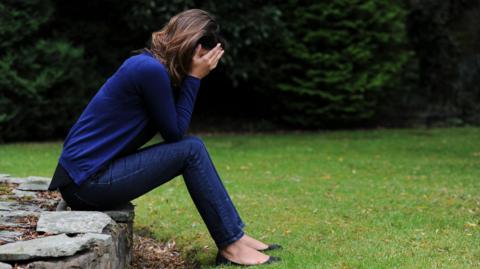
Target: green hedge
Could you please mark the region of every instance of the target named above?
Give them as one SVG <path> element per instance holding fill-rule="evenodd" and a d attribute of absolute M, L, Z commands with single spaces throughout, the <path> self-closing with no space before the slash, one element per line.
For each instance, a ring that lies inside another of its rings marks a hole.
<path fill-rule="evenodd" d="M 279 100 L 283 105 L 282 119 L 294 125 L 306 128 L 327 127 L 344 127 L 368 123 L 374 118 L 380 96 L 384 91 L 401 88 L 400 73 L 412 54 L 404 46 L 406 42 L 406 35 L 404 22 L 406 13 L 402 6 L 390 1 L 376 0 L 338 0 L 336 1 L 312 1 L 303 5 L 296 1 L 290 2 L 290 11 L 285 14 L 291 34 L 286 41 L 286 51 L 288 56 L 280 64 L 284 78 L 277 84 L 281 94 Z"/>
<path fill-rule="evenodd" d="M 205 80 L 202 86 L 220 89 L 202 91 L 200 102 L 225 103 L 230 108 L 235 101 L 243 102 L 236 109 L 265 112 L 266 119 L 290 126 L 310 128 L 365 125 L 376 119 L 376 113 L 382 105 L 379 100 L 388 92 L 392 97 L 401 93 L 402 73 L 412 54 L 405 46 L 406 40 L 404 23 L 405 9 L 396 2 L 374 0 L 298 1 L 249 0 L 241 1 L 186 0 L 172 1 L 158 0 L 48 1 L 32 0 L 20 1 L 6 0 L 0 4 L 0 26 L 0 141 L 63 138 L 89 100 L 105 80 L 133 50 L 145 46 L 151 31 L 158 30 L 173 15 L 187 8 L 202 8 L 210 11 L 217 17 L 228 43 L 227 52 L 215 75 Z"/>
<path fill-rule="evenodd" d="M 88 72 L 84 71 L 87 65 L 83 58 L 83 49 L 71 45 L 68 41 L 63 40 L 45 39 L 38 34 L 49 20 L 53 13 L 52 4 L 47 1 L 31 1 L 8 1 L 0 3 L 0 13 L 5 15 L 0 17 L 0 75 L 0 140 L 51 139 L 65 133 L 70 126 L 72 118 L 79 114 L 80 109 L 85 105 L 86 98 L 84 92 L 89 86 Z"/>

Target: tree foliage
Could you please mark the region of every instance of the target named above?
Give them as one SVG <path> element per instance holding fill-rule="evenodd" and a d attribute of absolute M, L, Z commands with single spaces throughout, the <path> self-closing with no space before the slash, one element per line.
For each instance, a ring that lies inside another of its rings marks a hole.
<path fill-rule="evenodd" d="M 136 0 L 114 1 L 7 0 L 0 3 L 0 117 L 0 140 L 50 139 L 63 137 L 87 103 L 103 83 L 134 50 L 146 46 L 151 32 L 159 29 L 175 14 L 188 8 L 202 8 L 214 14 L 228 43 L 222 64 L 203 81 L 199 97 L 196 113 L 217 104 L 224 104 L 222 114 L 247 111 L 251 114 L 289 126 L 304 128 L 323 128 L 365 126 L 375 123 L 384 123 L 405 115 L 418 115 L 425 111 L 452 111 L 466 119 L 477 111 L 478 90 L 478 55 L 478 49 L 473 46 L 478 38 L 473 32 L 478 12 L 478 1 L 442 2 L 438 0 L 412 1 L 406 6 L 403 1 L 359 0 L 316 1 L 310 0 L 256 0 L 234 1 L 200 0 Z M 412 43 L 415 53 L 409 48 Z M 419 76 L 422 83 L 417 85 Z"/>
<path fill-rule="evenodd" d="M 88 81 L 82 70 L 86 65 L 82 58 L 83 52 L 81 48 L 75 47 L 66 40 L 56 40 L 43 37 L 38 33 L 43 31 L 42 27 L 48 22 L 53 13 L 52 4 L 47 1 L 30 0 L 28 1 L 3 1 L 0 5 L 0 60 L 0 140 L 20 140 L 32 138 L 49 138 L 60 133 L 64 133 L 72 116 L 78 114 L 78 109 L 83 106 L 82 93 L 88 85 Z"/>
<path fill-rule="evenodd" d="M 405 11 L 399 6 L 388 1 L 374 0 L 365 1 L 355 0 L 338 0 L 336 1 L 290 1 L 291 10 L 286 16 L 291 34 L 286 41 L 286 48 L 289 56 L 281 65 L 283 77 L 278 84 L 278 89 L 283 93 L 279 99 L 287 113 L 282 115 L 282 119 L 294 125 L 308 128 L 340 126 L 344 127 L 367 122 L 374 117 L 380 94 L 388 89 L 400 87 L 399 73 L 412 54 L 404 48 L 406 34 L 404 24 Z"/>

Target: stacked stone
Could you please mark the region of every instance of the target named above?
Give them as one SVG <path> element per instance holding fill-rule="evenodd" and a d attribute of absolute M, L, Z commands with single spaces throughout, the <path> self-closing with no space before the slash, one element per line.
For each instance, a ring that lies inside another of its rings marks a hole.
<path fill-rule="evenodd" d="M 123 205 L 110 211 L 73 211 L 69 209 L 58 193 L 46 191 L 51 179 L 40 177 L 16 178 L 0 173 L 0 269 L 11 268 L 61 268 L 128 268 L 131 263 L 132 251 L 134 209 L 132 204 Z"/>

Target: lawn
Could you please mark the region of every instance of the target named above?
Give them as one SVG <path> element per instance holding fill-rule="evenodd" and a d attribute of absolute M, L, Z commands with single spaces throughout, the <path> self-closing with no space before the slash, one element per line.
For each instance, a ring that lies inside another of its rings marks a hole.
<path fill-rule="evenodd" d="M 321 133 L 197 135 L 202 137 L 223 180 L 246 225 L 245 232 L 268 242 L 281 243 L 285 249 L 271 253 L 283 257 L 282 263 L 267 268 L 480 268 L 480 128 L 453 128 L 449 129 L 422 129 L 319 132 Z M 174 240 L 188 258 L 196 260 L 206 269 L 212 266 L 216 249 L 184 185 L 182 177 L 178 177 L 136 200 L 136 229 L 150 229 L 158 239 Z M 0 172 L 20 176 L 34 175 L 51 176 L 61 149 L 62 142 L 0 145 Z"/>

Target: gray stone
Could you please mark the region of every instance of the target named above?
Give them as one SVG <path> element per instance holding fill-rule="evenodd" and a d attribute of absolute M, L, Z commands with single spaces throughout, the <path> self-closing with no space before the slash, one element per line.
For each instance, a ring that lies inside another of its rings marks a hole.
<path fill-rule="evenodd" d="M 1 231 L 0 232 L 0 241 L 6 242 L 9 243 L 14 241 L 18 239 L 17 238 L 23 235 L 23 233 L 22 232 L 14 231 L 9 231 L 3 230 Z"/>
<path fill-rule="evenodd" d="M 134 216 L 134 207 L 130 202 L 125 204 L 111 210 L 106 211 L 102 211 L 108 215 L 114 220 L 117 222 L 123 223 L 128 222 L 133 222 Z"/>
<path fill-rule="evenodd" d="M 4 174 L 0 174 L 0 183 L 11 183 L 15 184 L 30 183 L 35 183 L 39 185 L 42 185 L 47 184 L 47 188 L 51 180 L 50 178 L 44 177 L 30 176 L 26 178 L 22 178 L 12 177 L 10 175 Z"/>
<path fill-rule="evenodd" d="M 7 176 L 0 176 L 0 183 L 17 184 L 19 184 L 25 181 L 25 179 L 13 177 Z"/>
<path fill-rule="evenodd" d="M 26 191 L 47 191 L 50 182 L 49 181 L 39 180 L 27 180 L 27 181 L 20 183 L 20 185 L 15 189 Z"/>
<path fill-rule="evenodd" d="M 102 212 L 108 215 L 116 222 L 124 223 L 127 222 L 133 222 L 134 216 L 134 208 L 133 203 L 129 202 L 127 203 L 112 209 L 111 210 L 103 211 Z M 62 199 L 58 204 L 56 210 L 57 211 L 69 211 L 71 210 L 67 203 Z"/>
<path fill-rule="evenodd" d="M 4 195 L 0 195 L 0 201 L 12 200 L 12 197 L 9 195 L 2 194 Z"/>
<path fill-rule="evenodd" d="M 51 179 L 44 177 L 13 178 L 5 174 L 0 174 L 0 184 L 13 184 L 11 191 L 4 192 L 0 196 L 0 226 L 6 226 L 4 230 L 0 231 L 0 261 L 7 261 L 11 263 L 19 263 L 26 268 L 37 269 L 60 268 L 89 268 L 93 269 L 114 268 L 130 268 L 132 256 L 134 207 L 131 203 L 125 204 L 105 212 L 93 211 L 72 211 L 64 200 L 51 199 L 39 192 L 47 189 Z M 46 232 L 45 237 L 22 241 L 23 233 L 36 229 L 40 232 Z M 10 264 L 0 262 L 0 269 L 3 269 L 2 264 L 11 268 Z M 77 234 L 74 238 L 66 235 Z M 55 210 L 55 206 L 57 211 L 50 212 L 45 210 Z M 31 226 L 37 223 L 37 227 Z M 22 227 L 27 229 L 17 229 Z"/>
<path fill-rule="evenodd" d="M 102 269 L 109 268 L 114 269 L 119 268 L 128 268 L 126 267 L 116 267 L 112 265 L 111 255 L 97 251 L 86 251 L 88 252 L 83 252 L 70 257 L 68 257 L 58 260 L 51 260 L 37 261 L 29 263 L 28 266 L 29 269 L 70 269 L 75 268 Z"/>
<path fill-rule="evenodd" d="M 0 212 L 3 211 L 34 211 L 38 212 L 43 210 L 37 205 L 33 204 L 22 204 L 15 201 L 1 201 L 0 204 Z"/>
<path fill-rule="evenodd" d="M 19 261 L 43 258 L 51 258 L 71 256 L 79 251 L 96 247 L 106 248 L 111 246 L 112 240 L 112 236 L 105 234 L 96 234 L 88 233 L 78 235 L 75 237 L 70 237 L 64 234 L 58 235 L 11 243 L 0 246 L 0 260 L 5 261 Z"/>
<path fill-rule="evenodd" d="M 19 210 L 15 211 L 0 211 L 0 219 L 10 218 L 14 217 L 18 218 L 23 217 L 37 217 L 41 214 L 38 212 L 32 211 L 28 211 Z"/>
<path fill-rule="evenodd" d="M 54 199 L 50 199 L 36 198 L 35 201 L 45 207 L 50 208 L 49 210 L 45 210 L 47 211 L 52 210 L 56 208 L 59 202 L 58 200 Z"/>
<path fill-rule="evenodd" d="M 14 227 L 29 227 L 31 226 L 27 223 L 22 222 L 22 220 L 28 217 L 38 217 L 39 213 L 30 211 L 0 211 L 0 224 L 1 226 Z"/>
<path fill-rule="evenodd" d="M 108 249 L 102 249 L 96 248 L 93 250 L 87 251 L 83 251 L 72 256 L 59 259 L 48 259 L 40 261 L 35 261 L 28 264 L 28 268 L 33 269 L 47 269 L 51 268 L 60 269 L 83 268 L 95 269 L 116 268 L 131 268 L 132 250 L 132 236 L 133 231 L 132 227 L 132 223 L 120 223 L 111 227 L 110 231 L 112 238 L 112 243 Z"/>
<path fill-rule="evenodd" d="M 0 269 L 11 269 L 12 267 L 11 265 L 6 263 L 0 262 Z"/>
<path fill-rule="evenodd" d="M 30 191 L 26 191 L 18 189 L 13 189 L 12 192 L 14 195 L 20 198 L 22 198 L 27 197 L 32 198 L 36 197 L 36 192 Z"/>
<path fill-rule="evenodd" d="M 102 233 L 107 226 L 111 225 L 115 225 L 115 223 L 107 214 L 96 211 L 57 211 L 55 212 L 42 212 L 37 223 L 37 231 L 42 232 L 46 232 L 54 234 L 65 233 Z"/>
<path fill-rule="evenodd" d="M 129 222 L 133 221 L 134 217 L 134 213 L 133 212 L 125 211 L 102 211 L 109 216 L 114 220 L 117 222 L 122 223 Z"/>
<path fill-rule="evenodd" d="M 117 230 L 116 233 L 110 233 L 115 240 L 113 245 L 114 249 L 113 251 L 116 253 L 114 263 L 117 265 L 113 268 L 127 268 L 131 263 L 133 255 L 133 223 L 118 223 L 116 226 Z"/>
<path fill-rule="evenodd" d="M 62 199 L 61 199 L 56 208 L 56 211 L 67 211 L 71 210 L 67 203 Z"/>
<path fill-rule="evenodd" d="M 51 179 L 52 178 L 47 177 L 33 176 L 29 176 L 25 179 L 28 181 L 32 181 L 39 182 L 39 181 L 43 182 L 50 183 Z"/>

